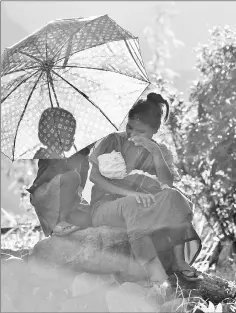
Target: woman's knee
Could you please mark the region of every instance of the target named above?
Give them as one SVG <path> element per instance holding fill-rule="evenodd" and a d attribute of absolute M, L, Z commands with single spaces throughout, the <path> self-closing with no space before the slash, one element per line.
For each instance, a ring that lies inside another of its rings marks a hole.
<path fill-rule="evenodd" d="M 142 204 L 138 203 L 135 197 L 129 196 L 121 198 L 118 201 L 118 206 L 120 213 L 121 211 L 120 215 L 126 220 L 127 217 L 129 216 L 136 215 L 139 211 L 143 209 Z"/>
<path fill-rule="evenodd" d="M 120 205 L 122 205 L 124 207 L 130 208 L 134 208 L 139 206 L 139 204 L 136 199 L 135 197 L 131 196 L 125 196 L 127 197 L 123 197 L 118 200 Z"/>
<path fill-rule="evenodd" d="M 106 226 L 119 227 L 125 227 L 125 220 L 124 220 L 121 208 L 119 205 L 116 201 L 116 200 L 101 205 L 97 208 L 93 215 L 92 219 L 93 225 L 94 227 L 108 225 Z"/>
<path fill-rule="evenodd" d="M 61 177 L 61 185 L 65 185 L 67 186 L 69 185 L 75 187 L 73 188 L 78 188 L 78 186 L 79 186 L 81 182 L 81 178 L 79 173 L 75 171 L 71 171 L 64 173 Z"/>

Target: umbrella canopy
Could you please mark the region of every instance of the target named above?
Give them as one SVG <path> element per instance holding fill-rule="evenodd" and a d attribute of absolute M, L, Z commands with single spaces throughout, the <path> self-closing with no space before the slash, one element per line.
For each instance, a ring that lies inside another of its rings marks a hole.
<path fill-rule="evenodd" d="M 38 123 L 42 113 L 48 107 L 60 107 L 72 113 L 77 123 L 75 138 L 75 148 L 79 150 L 112 132 L 117 130 L 131 107 L 150 84 L 144 66 L 137 37 L 124 29 L 106 15 L 97 17 L 67 19 L 53 21 L 13 46 L 4 51 L 2 61 L 1 83 L 2 87 L 1 104 L 1 148 L 3 153 L 12 160 L 32 158 L 41 145 L 38 136 Z M 67 156 L 75 152 L 72 148 Z"/>

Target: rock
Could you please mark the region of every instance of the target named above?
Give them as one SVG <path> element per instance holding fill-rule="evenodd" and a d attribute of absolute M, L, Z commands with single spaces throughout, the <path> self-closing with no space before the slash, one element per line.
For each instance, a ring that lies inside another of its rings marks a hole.
<path fill-rule="evenodd" d="M 1 276 L 2 294 L 6 295 L 5 296 L 5 299 L 10 299 L 13 303 L 20 287 L 20 282 L 23 278 L 27 277 L 27 265 L 20 258 L 16 258 L 12 256 L 7 260 L 1 262 Z"/>
<path fill-rule="evenodd" d="M 236 286 L 235 282 L 228 281 L 222 278 L 213 275 L 209 275 L 202 272 L 203 279 L 199 281 L 195 282 L 190 282 L 185 280 L 180 276 L 176 275 L 172 275 L 168 278 L 173 288 L 180 287 L 181 293 L 184 297 L 189 297 L 190 292 L 192 296 L 196 296 L 201 297 L 205 300 L 209 300 L 215 304 L 217 304 L 226 299 L 232 300 L 232 302 L 236 300 Z"/>
<path fill-rule="evenodd" d="M 155 307 L 150 305 L 146 299 L 146 289 L 134 283 L 124 283 L 126 284 L 122 284 L 119 288 L 115 288 L 115 289 L 107 292 L 107 294 L 106 298 L 109 310 L 109 312 L 156 312 L 156 308 Z"/>
<path fill-rule="evenodd" d="M 71 285 L 71 293 L 73 297 L 84 295 L 95 291 L 96 290 L 103 288 L 112 284 L 114 281 L 106 275 L 106 277 L 101 277 L 101 275 L 96 275 L 87 273 L 84 273 L 77 275 L 74 279 Z"/>
<path fill-rule="evenodd" d="M 95 291 L 84 295 L 79 296 L 69 299 L 62 303 L 61 307 L 59 311 L 60 312 L 109 312 L 108 307 L 106 301 L 106 294 L 107 290 L 105 288 L 101 288 L 101 289 Z"/>
<path fill-rule="evenodd" d="M 157 307 L 160 307 L 164 302 L 172 300 L 176 298 L 176 290 L 172 288 L 172 287 L 169 282 L 165 281 L 163 284 L 159 285 L 155 284 L 150 288 L 148 288 L 146 296 L 147 300 L 153 305 Z"/>
<path fill-rule="evenodd" d="M 126 281 L 142 281 L 145 275 L 139 264 L 130 257 L 130 247 L 125 229 L 108 227 L 104 227 L 90 228 L 76 232 L 64 237 L 53 236 L 38 242 L 29 254 L 28 258 L 23 261 L 19 258 L 8 256 L 8 260 L 1 259 L 2 265 L 5 264 L 2 268 L 2 280 L 5 280 L 4 293 L 13 296 L 13 291 L 23 284 L 16 277 L 29 281 L 30 288 L 37 287 L 37 283 L 42 279 L 42 283 L 54 290 L 57 288 L 65 289 L 72 285 L 71 294 L 75 297 L 83 297 L 91 293 L 95 294 L 100 287 L 100 281 L 92 280 L 93 287 L 97 288 L 87 289 L 85 281 L 81 280 L 85 274 L 79 277 L 79 274 L 85 273 L 104 275 L 115 274 L 115 278 L 120 284 Z M 235 284 L 216 276 L 203 274 L 204 279 L 198 282 L 188 282 L 179 276 L 171 275 L 169 280 L 173 290 L 177 292 L 177 297 L 181 296 L 178 293 L 180 289 L 186 299 L 191 291 L 191 296 L 197 296 L 217 304 L 226 298 L 232 299 L 232 303 L 236 298 L 236 288 Z M 153 290 L 149 295 L 149 299 L 154 299 L 156 293 L 157 304 L 162 304 L 162 292 Z M 21 251 L 16 251 L 13 255 L 18 256 L 22 255 Z M 29 274 L 25 272 L 25 264 L 27 264 L 27 270 Z M 114 293 L 109 296 L 114 299 Z M 123 299 L 123 294 L 118 296 Z M 13 284 L 16 288 L 10 288 Z M 177 286 L 181 287 L 176 290 Z"/>
<path fill-rule="evenodd" d="M 28 261 L 31 266 L 34 263 L 42 263 L 51 268 L 60 268 L 69 269 L 78 272 L 100 273 L 107 274 L 122 272 L 126 277 L 127 274 L 140 276 L 142 271 L 138 263 L 130 259 L 130 246 L 125 229 L 116 227 L 108 227 L 104 226 L 95 228 L 94 227 L 83 230 L 77 231 L 65 237 L 53 236 L 45 239 L 39 242 L 35 245 L 28 258 Z"/>
<path fill-rule="evenodd" d="M 187 312 L 182 309 L 184 309 L 182 303 L 183 305 L 184 299 L 182 298 L 177 298 L 170 301 L 166 302 L 160 307 L 160 311 L 159 312 L 167 313 L 172 312 Z"/>

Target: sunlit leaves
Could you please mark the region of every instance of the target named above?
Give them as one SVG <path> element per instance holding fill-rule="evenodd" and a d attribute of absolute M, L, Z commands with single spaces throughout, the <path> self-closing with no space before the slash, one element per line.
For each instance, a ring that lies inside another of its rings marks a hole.
<path fill-rule="evenodd" d="M 197 174 L 205 185 L 205 189 L 206 199 L 210 204 L 212 199 L 215 205 L 209 205 L 211 212 L 221 223 L 226 235 L 233 235 L 232 230 L 232 214 L 235 214 L 235 208 L 233 202 L 233 195 L 236 190 L 236 176 L 235 172 L 236 164 L 236 28 L 224 27 L 226 28 L 216 27 L 210 32 L 209 41 L 207 45 L 201 45 L 196 49 L 197 53 L 197 67 L 201 74 L 201 79 L 192 87 L 191 98 L 192 104 L 197 108 L 199 120 L 189 127 L 188 140 L 186 148 L 190 155 L 195 153 L 197 155 L 192 171 Z M 204 175 L 207 170 L 208 175 Z"/>
<path fill-rule="evenodd" d="M 234 218 L 236 214 L 235 202 L 236 186 L 236 62 L 236 28 L 226 27 L 215 27 L 210 33 L 208 44 L 198 46 L 196 50 L 197 56 L 197 62 L 196 67 L 199 71 L 199 79 L 194 82 L 191 88 L 190 102 L 184 102 L 176 90 L 170 89 L 170 77 L 160 70 L 164 64 L 162 58 L 162 49 L 163 42 L 152 42 L 154 56 L 152 61 L 155 66 L 151 67 L 150 77 L 159 92 L 166 96 L 171 106 L 171 112 L 168 125 L 162 128 L 158 135 L 158 139 L 163 138 L 177 153 L 177 165 L 182 176 L 182 180 L 178 183 L 178 187 L 184 190 L 194 200 L 198 207 L 210 219 L 218 221 L 223 235 L 233 238 Z"/>

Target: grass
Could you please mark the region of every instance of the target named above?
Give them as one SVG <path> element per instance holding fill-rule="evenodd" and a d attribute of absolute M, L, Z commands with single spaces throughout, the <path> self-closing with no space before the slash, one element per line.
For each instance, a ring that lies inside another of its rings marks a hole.
<path fill-rule="evenodd" d="M 204 300 L 200 297 L 195 296 L 190 292 L 187 298 L 179 284 L 177 284 L 177 287 L 171 299 L 172 303 L 168 308 L 168 311 L 173 312 L 184 312 L 188 313 L 201 312 L 221 312 L 219 313 L 228 312 L 236 312 L 236 304 L 226 299 L 216 306 L 209 302 Z M 44 238 L 42 232 L 38 231 L 33 231 L 34 225 L 29 223 L 23 227 L 15 228 L 15 231 L 11 231 L 2 236 L 1 247 L 2 249 L 11 250 L 15 251 L 18 250 L 24 251 L 30 249 L 40 240 Z M 220 268 L 211 269 L 206 272 L 222 277 L 227 280 L 236 282 L 234 273 L 236 273 L 236 263 L 228 261 L 227 266 Z M 159 308 L 158 305 L 156 311 L 157 313 L 160 307 L 160 302 L 164 303 L 171 298 L 166 298 L 165 290 L 157 287 L 154 292 L 155 299 L 159 299 Z M 2 300 L 6 305 L 7 300 L 4 296 Z M 64 298 L 68 300 L 75 301 L 75 298 Z M 116 283 L 116 288 L 120 287 L 122 286 Z M 54 288 L 51 291 L 52 294 L 56 292 Z M 202 264 L 198 264 L 198 268 L 200 268 Z M 88 297 L 87 299 L 88 303 L 89 303 Z M 12 312 L 12 308 L 10 305 L 11 310 Z M 28 307 L 26 305 L 24 308 Z M 55 309 L 55 305 L 53 308 Z"/>
<path fill-rule="evenodd" d="M 7 249 L 16 251 L 17 250 L 25 250 L 32 249 L 36 243 L 40 240 L 44 238 L 43 232 L 39 231 L 33 231 L 34 225 L 24 225 L 23 227 L 19 227 L 17 226 L 7 233 L 3 235 L 1 235 L 1 249 Z"/>

